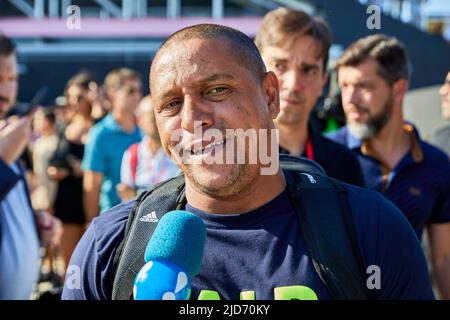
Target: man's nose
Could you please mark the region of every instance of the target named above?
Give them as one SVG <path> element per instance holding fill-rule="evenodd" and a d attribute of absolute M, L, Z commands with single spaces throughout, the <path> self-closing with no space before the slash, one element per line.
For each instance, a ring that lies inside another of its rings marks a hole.
<path fill-rule="evenodd" d="M 199 125 L 203 128 L 207 128 L 213 125 L 214 121 L 214 111 L 211 105 L 199 97 L 185 96 L 182 109 L 182 122 L 181 127 L 185 130 L 192 133 Z"/>
<path fill-rule="evenodd" d="M 284 79 L 282 89 L 287 89 L 290 91 L 295 91 L 302 92 L 304 87 L 303 83 L 303 79 L 299 71 L 295 70 L 288 70 L 284 75 Z"/>
<path fill-rule="evenodd" d="M 342 99 L 343 104 L 359 105 L 360 103 L 360 97 L 358 92 L 355 87 L 351 86 L 348 87 L 342 91 Z"/>

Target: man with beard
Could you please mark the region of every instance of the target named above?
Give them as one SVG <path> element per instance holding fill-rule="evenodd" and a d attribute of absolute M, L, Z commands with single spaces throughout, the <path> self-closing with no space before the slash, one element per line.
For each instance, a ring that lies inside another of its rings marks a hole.
<path fill-rule="evenodd" d="M 267 137 L 275 128 L 273 121 L 279 113 L 279 99 L 278 82 L 274 73 L 266 70 L 258 50 L 250 38 L 238 31 L 221 25 L 201 24 L 180 30 L 167 39 L 155 55 L 150 72 L 151 97 L 162 146 L 183 172 L 184 176 L 164 182 L 140 201 L 133 200 L 115 207 L 94 219 L 72 256 L 69 268 L 78 271 L 67 277 L 62 299 L 93 299 L 104 300 L 118 297 L 114 279 L 127 281 L 128 287 L 119 293 L 126 300 L 132 295 L 134 278 L 115 273 L 118 249 L 126 238 L 128 249 L 147 245 L 148 237 L 125 230 L 129 218 L 135 205 L 139 205 L 143 214 L 160 214 L 167 210 L 162 199 L 169 198 L 179 203 L 179 209 L 185 210 L 201 218 L 206 226 L 206 239 L 200 273 L 192 278 L 191 299 L 332 299 L 329 288 L 316 270 L 294 207 L 300 200 L 291 201 L 290 195 L 294 187 L 298 195 L 306 187 L 290 180 L 291 174 L 278 166 L 273 174 L 262 174 L 263 160 L 223 163 L 206 161 L 222 151 L 237 139 L 222 137 L 219 141 L 206 136 L 213 130 L 221 132 L 225 130 L 258 132 L 257 141 L 267 143 Z M 358 270 L 363 269 L 364 277 L 358 284 L 368 291 L 366 297 L 374 299 L 433 299 L 433 294 L 429 282 L 424 256 L 416 236 L 401 212 L 376 192 L 341 183 L 355 231 L 355 250 L 346 262 L 359 255 L 364 258 Z M 368 290 L 366 269 L 374 265 L 379 266 L 381 273 L 379 289 Z M 128 259 L 119 259 L 124 270 L 140 269 Z M 196 160 L 187 164 L 178 150 L 179 146 Z M 146 230 L 154 220 L 131 220 Z M 246 144 L 233 155 L 249 154 L 251 144 Z M 150 196 L 165 186 L 158 201 Z M 334 269 L 333 279 L 349 272 Z M 317 181 L 310 174 L 304 183 L 314 185 Z M 270 145 L 270 153 L 278 154 L 277 145 Z M 138 253 L 132 261 L 143 262 L 142 255 Z M 195 136 L 200 127 L 206 134 Z M 319 190 L 313 189 L 311 193 L 319 197 Z M 335 225 L 336 234 L 344 231 Z M 337 247 L 343 247 L 343 243 L 332 243 Z M 330 250 L 322 254 L 330 257 Z M 329 217 L 337 212 L 326 212 Z M 179 254 L 189 256 L 189 251 Z M 347 293 L 348 282 L 343 287 Z M 173 186 L 174 181 L 182 185 Z"/>
<path fill-rule="evenodd" d="M 361 186 L 365 185 L 360 167 L 356 157 L 351 151 L 325 137 L 309 123 L 310 115 L 319 98 L 328 79 L 327 67 L 328 53 L 331 43 L 331 34 L 327 25 L 323 20 L 313 17 L 302 11 L 296 11 L 285 8 L 279 8 L 266 14 L 255 39 L 255 43 L 260 51 L 266 67 L 277 75 L 280 89 L 280 112 L 275 122 L 280 134 L 280 153 L 288 153 L 293 155 L 306 157 L 319 163 L 329 176 L 351 184 Z"/>
<path fill-rule="evenodd" d="M 334 140 L 344 144 L 356 153 L 360 162 L 368 188 L 381 192 L 399 208 L 408 219 L 420 240 L 424 228 L 428 226 L 432 264 L 436 281 L 443 299 L 450 299 L 450 169 L 448 157 L 440 150 L 422 141 L 416 129 L 409 123 L 405 123 L 402 111 L 403 100 L 408 88 L 408 82 L 410 74 L 410 67 L 406 49 L 397 39 L 381 35 L 372 35 L 355 42 L 345 51 L 337 63 L 339 82 L 342 93 L 342 102 L 347 121 L 347 125 L 331 136 Z"/>

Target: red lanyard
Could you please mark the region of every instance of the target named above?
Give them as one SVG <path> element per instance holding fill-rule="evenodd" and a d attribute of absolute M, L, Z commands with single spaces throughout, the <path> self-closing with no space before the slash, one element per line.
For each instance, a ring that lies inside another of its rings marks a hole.
<path fill-rule="evenodd" d="M 306 143 L 306 154 L 308 159 L 313 160 L 314 160 L 314 155 L 312 141 L 310 137 L 308 137 Z"/>

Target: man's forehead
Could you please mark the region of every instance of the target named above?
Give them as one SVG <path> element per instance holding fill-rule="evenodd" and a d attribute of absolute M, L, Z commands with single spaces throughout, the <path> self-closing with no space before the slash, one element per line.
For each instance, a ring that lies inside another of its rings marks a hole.
<path fill-rule="evenodd" d="M 218 39 L 206 39 L 192 38 L 194 39 L 182 40 L 177 42 L 173 42 L 163 48 L 158 52 L 152 65 L 152 69 L 158 70 L 172 65 L 176 62 L 181 63 L 189 63 L 200 60 L 207 62 L 217 61 L 214 56 L 219 56 L 226 53 L 229 49 L 227 43 Z"/>
<path fill-rule="evenodd" d="M 367 59 L 355 65 L 345 65 L 340 67 L 338 71 L 340 75 L 349 75 L 361 77 L 368 77 L 379 76 L 378 72 L 379 68 L 379 65 L 377 61 L 373 59 Z"/>
<path fill-rule="evenodd" d="M 184 41 L 184 45 L 180 43 L 173 47 L 168 48 L 159 54 L 151 68 L 151 86 L 165 86 L 169 84 L 183 83 L 192 81 L 197 82 L 204 81 L 216 74 L 224 74 L 223 69 L 236 67 L 238 64 L 232 56 L 227 53 L 228 48 L 220 42 L 215 40 L 209 40 L 193 39 Z"/>
<path fill-rule="evenodd" d="M 16 55 L 14 54 L 12 54 L 7 56 L 3 55 L 0 55 L 0 68 L 5 69 L 14 69 L 14 71 L 17 67 L 17 62 Z"/>
<path fill-rule="evenodd" d="M 318 64 L 322 64 L 323 57 L 322 52 L 322 44 L 316 39 L 310 36 L 304 35 L 296 38 L 290 41 L 285 45 L 269 45 L 263 49 L 263 57 L 265 54 L 266 58 L 281 59 L 285 59 L 291 62 L 299 63 Z"/>

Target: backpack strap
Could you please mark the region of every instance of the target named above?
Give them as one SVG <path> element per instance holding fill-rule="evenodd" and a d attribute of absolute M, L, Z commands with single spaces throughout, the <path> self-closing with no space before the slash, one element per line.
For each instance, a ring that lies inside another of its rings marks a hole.
<path fill-rule="evenodd" d="M 290 199 L 299 218 L 300 228 L 315 269 L 322 281 L 326 286 L 333 299 L 340 300 L 352 299 L 359 300 L 369 299 L 369 292 L 366 286 L 366 277 L 364 263 L 356 239 L 352 217 L 347 202 L 346 190 L 338 181 L 325 176 L 289 171 L 284 171 L 286 176 Z"/>
<path fill-rule="evenodd" d="M 132 290 L 135 277 L 145 263 L 144 258 L 145 248 L 157 225 L 162 216 L 169 211 L 183 208 L 187 202 L 184 193 L 184 176 L 181 174 L 176 177 L 164 182 L 155 185 L 151 190 L 141 193 L 138 197 L 135 204 L 130 213 L 125 229 L 125 236 L 121 243 L 116 251 L 113 262 L 113 270 L 111 274 L 112 292 L 112 300 L 129 300 L 132 296 Z"/>
<path fill-rule="evenodd" d="M 133 181 L 134 185 L 136 185 L 136 177 L 137 173 L 138 159 L 139 143 L 135 143 L 129 147 L 130 157 L 130 165 L 131 177 Z"/>

